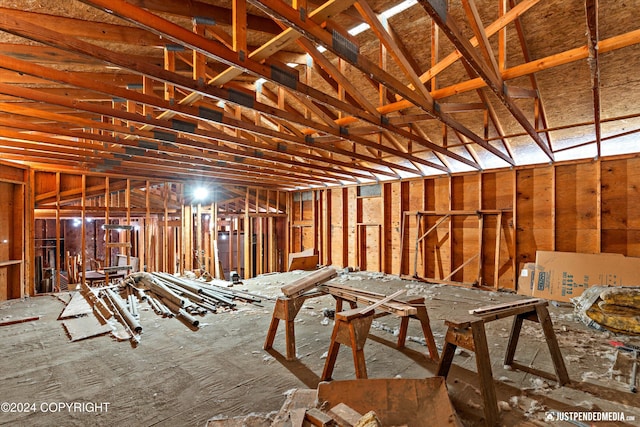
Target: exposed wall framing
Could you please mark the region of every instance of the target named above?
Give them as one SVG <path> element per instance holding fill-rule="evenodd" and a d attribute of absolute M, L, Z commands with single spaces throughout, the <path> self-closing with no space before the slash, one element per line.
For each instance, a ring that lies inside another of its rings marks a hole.
<path fill-rule="evenodd" d="M 640 257 L 640 156 L 623 156 L 593 161 L 579 161 L 437 177 L 381 184 L 375 192 L 368 186 L 336 188 L 291 193 L 291 218 L 292 251 L 314 248 L 320 251 L 322 263 L 417 277 L 435 281 L 467 284 L 495 289 L 515 289 L 522 263 L 535 261 L 536 250 L 551 250 L 590 253 L 608 252 Z M 330 242 L 328 254 L 326 245 L 314 246 L 319 241 Z M 317 225 L 320 220 L 331 226 Z M 331 201 L 325 210 L 322 205 Z"/>
<path fill-rule="evenodd" d="M 29 294 L 29 290 L 24 287 L 24 276 L 30 273 L 30 267 L 27 267 L 25 260 L 29 253 L 26 249 L 25 240 L 32 232 L 32 227 L 26 223 L 30 213 L 26 208 L 31 196 L 28 191 L 28 186 L 30 175 L 27 169 L 13 166 L 0 162 L 0 301 L 10 299 L 21 298 Z"/>

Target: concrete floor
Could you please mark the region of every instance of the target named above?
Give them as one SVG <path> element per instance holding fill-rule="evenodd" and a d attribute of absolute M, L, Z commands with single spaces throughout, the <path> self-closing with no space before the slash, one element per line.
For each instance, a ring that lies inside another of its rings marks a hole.
<path fill-rule="evenodd" d="M 58 317 L 69 298 L 67 293 L 56 296 L 43 296 L 0 304 L 0 321 L 40 315 L 40 320 L 0 327 L 2 369 L 0 373 L 0 402 L 13 403 L 12 407 L 0 406 L 0 426 L 204 426 L 210 418 L 246 418 L 250 413 L 269 420 L 282 406 L 287 391 L 297 388 L 317 388 L 333 325 L 322 316 L 323 308 L 333 308 L 333 298 L 326 296 L 307 300 L 296 321 L 298 361 L 288 363 L 284 358 L 284 331 L 279 328 L 273 351 L 265 352 L 262 348 L 274 302 L 264 299 L 260 306 L 240 304 L 238 310 L 203 316 L 200 330 L 193 332 L 176 319 L 162 319 L 149 310 L 141 311 L 142 342 L 135 348 L 106 336 L 70 343 Z M 559 421 L 545 422 L 546 411 L 620 411 L 637 421 L 592 423 L 598 426 L 640 426 L 640 399 L 628 389 L 629 362 L 622 358 L 616 363 L 616 350 L 608 343 L 615 335 L 591 330 L 574 320 L 571 307 L 550 307 L 554 326 L 573 384 L 559 388 L 553 383 L 525 373 L 503 369 L 502 360 L 510 327 L 508 319 L 488 323 L 487 331 L 498 398 L 504 410 L 502 418 L 504 426 L 551 425 L 555 426 L 586 425 Z M 517 295 L 403 281 L 394 276 L 363 272 L 340 276 L 338 280 L 350 286 L 386 293 L 405 287 L 408 295 L 425 295 L 437 345 L 441 346 L 445 330 L 442 318 L 454 312 L 464 313 L 470 308 L 522 299 Z M 376 320 L 365 349 L 369 378 L 395 377 L 418 378 L 433 376 L 437 366 L 426 358 L 426 347 L 419 342 L 420 331 L 417 322 L 410 322 L 408 347 L 400 351 L 394 347 L 399 320 L 390 316 Z M 466 426 L 482 425 L 482 400 L 479 392 L 473 354 L 463 351 L 455 357 L 448 383 L 450 397 Z M 552 367 L 541 330 L 537 324 L 525 324 L 516 357 L 521 362 L 552 372 Z M 278 295 L 280 287 L 306 273 L 293 272 L 264 276 L 246 281 L 240 288 L 272 298 Z M 333 376 L 336 380 L 354 378 L 354 370 L 349 349 L 341 349 Z M 638 344 L 627 337 L 616 337 L 623 341 Z M 69 408 L 58 403 L 77 404 Z M 102 403 L 102 411 L 92 405 Z"/>

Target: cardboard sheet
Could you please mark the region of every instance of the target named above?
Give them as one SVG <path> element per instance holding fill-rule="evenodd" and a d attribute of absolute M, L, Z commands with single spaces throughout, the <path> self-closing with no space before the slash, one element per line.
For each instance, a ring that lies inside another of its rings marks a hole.
<path fill-rule="evenodd" d="M 628 257 L 618 254 L 591 254 L 545 251 L 538 251 L 536 255 L 536 265 L 531 296 L 562 302 L 569 302 L 571 298 L 579 296 L 588 288 L 594 286 L 640 286 L 640 258 Z"/>

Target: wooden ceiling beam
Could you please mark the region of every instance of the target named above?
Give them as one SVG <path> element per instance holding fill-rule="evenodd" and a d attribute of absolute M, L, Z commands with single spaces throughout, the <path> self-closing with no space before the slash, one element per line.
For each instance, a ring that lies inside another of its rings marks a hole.
<path fill-rule="evenodd" d="M 278 77 L 274 77 L 272 69 L 251 59 L 240 61 L 238 53 L 231 51 L 223 46 L 195 34 L 171 22 L 129 4 L 121 0 L 82 0 L 86 2 L 122 17 L 194 50 L 232 66 L 236 66 L 245 71 L 278 83 Z M 379 119 L 359 108 L 347 103 L 328 96 L 320 91 L 303 84 L 296 80 L 289 89 L 294 90 L 304 96 L 309 96 L 320 102 L 354 115 L 364 120 L 377 124 Z M 134 69 L 141 66 L 122 58 L 118 58 L 109 51 L 100 50 L 94 45 L 92 50 L 89 44 L 60 34 L 63 40 L 55 41 L 54 32 L 39 28 L 36 32 L 48 43 L 70 45 L 74 49 L 79 50 L 88 55 L 100 55 L 110 62 L 125 62 Z M 11 28 L 10 31 L 29 35 L 33 34 L 33 26 L 25 23 L 13 23 L 6 20 L 2 22 L 4 28 Z M 447 155 L 477 168 L 479 166 L 466 158 L 445 150 Z M 407 158 L 405 154 L 387 147 L 375 147 L 402 158 Z M 349 137 L 349 139 L 364 146 L 375 144 L 362 138 Z M 442 170 L 443 166 L 419 159 L 408 159 Z M 415 137 L 399 128 L 395 131 L 410 137 Z M 433 150 L 443 150 L 438 146 L 426 141 Z M 329 132 L 347 136 L 341 129 Z M 330 0 L 326 5 L 333 5 L 335 0 Z M 347 7 L 342 1 L 340 7 Z M 193 87 L 193 83 L 185 85 Z M 207 91 L 213 90 L 208 86 Z M 161 70 L 166 74 L 167 70 Z M 156 72 L 156 77 L 160 74 Z"/>
<path fill-rule="evenodd" d="M 131 136 L 141 136 L 132 131 L 126 132 L 122 126 L 112 125 L 105 123 L 96 124 L 94 120 L 80 119 L 66 115 L 62 115 L 50 113 L 43 113 L 38 110 L 21 107 L 0 105 L 0 111 L 6 111 L 21 115 L 46 119 L 59 122 L 69 122 L 96 130 L 115 132 Z M 311 167 L 316 171 L 321 170 L 327 172 L 326 177 L 331 180 L 338 179 L 348 181 L 354 181 L 352 176 L 360 174 L 352 172 L 345 172 L 341 175 L 335 173 L 335 168 L 324 167 L 301 162 L 291 162 L 299 167 L 290 171 L 293 172 L 301 172 L 306 174 L 300 175 L 298 179 L 303 179 L 308 176 L 302 169 L 307 170 Z M 202 150 L 198 149 L 184 152 L 184 148 L 177 151 L 172 151 L 173 155 L 177 155 L 184 158 L 186 162 L 193 162 L 195 158 L 197 164 L 208 164 L 205 160 L 201 160 Z M 233 158 L 239 155 L 232 151 L 227 153 L 234 156 L 230 158 L 210 159 L 211 160 L 224 161 L 230 164 L 229 168 L 233 168 L 234 161 Z M 262 165 L 258 163 L 247 163 L 252 166 L 272 168 L 274 165 Z M 261 155 L 255 155 L 254 160 L 270 160 Z M 121 155 L 129 155 L 126 149 L 117 152 Z M 276 164 L 285 163 L 284 159 L 280 160 L 272 159 Z M 143 138 L 154 139 L 152 135 L 142 135 Z M 51 138 L 46 142 L 55 143 L 57 139 Z M 36 140 L 42 140 L 42 136 L 38 136 L 32 140 Z M 75 144 L 69 143 L 74 146 L 80 148 L 79 142 Z M 279 174 L 278 170 L 270 172 L 275 175 Z M 93 147 L 84 145 L 84 148 L 90 149 Z M 222 149 L 217 151 L 219 153 L 226 153 Z M 136 148 L 135 141 L 131 147 Z M 360 177 L 369 178 L 367 174 Z M 161 144 L 163 140 L 155 140 Z M 2 117 L 0 117 L 0 123 L 2 123 Z M 243 161 L 241 165 L 247 165 Z M 250 155 L 255 153 L 246 153 Z"/>
<path fill-rule="evenodd" d="M 208 3 L 199 1 L 191 0 L 187 2 L 180 0 L 129 0 L 130 3 L 138 7 L 185 17 L 190 18 L 206 18 L 216 22 L 216 24 L 221 24 L 231 26 L 233 22 L 233 15 L 232 10 L 224 7 L 212 5 Z M 272 34 L 277 34 L 279 30 L 278 26 L 271 20 L 258 15 L 248 14 L 246 20 L 247 29 Z"/>
<path fill-rule="evenodd" d="M 535 90 L 537 94 L 537 98 L 536 111 L 537 115 L 536 120 L 536 129 L 540 130 L 548 127 L 546 112 L 544 107 L 544 103 L 539 90 L 536 76 L 533 72 L 529 77 L 533 90 Z M 525 63 L 531 61 L 531 56 L 525 36 L 520 16 L 514 20 L 516 31 Z M 544 132 L 547 141 L 549 141 L 551 147 L 553 147 L 553 142 L 549 132 Z M 515 0 L 509 0 L 509 6 L 513 9 L 517 7 Z M 506 60 L 505 62 L 504 68 L 501 68 L 501 74 L 506 68 Z M 502 0 L 501 4 L 506 0 Z"/>
<path fill-rule="evenodd" d="M 489 87 L 545 154 L 553 161 L 554 157 L 553 153 L 547 143 L 543 141 L 525 115 L 507 94 L 504 89 L 503 81 L 501 75 L 497 73 L 497 64 L 495 70 L 479 57 L 475 49 L 467 39 L 462 36 L 462 33 L 455 21 L 451 19 L 446 10 L 440 10 L 432 5 L 428 0 L 417 0 L 420 4 L 427 12 L 463 56 L 465 60 L 482 79 L 486 82 Z M 478 34 L 476 38 L 482 37 Z M 473 26 L 478 28 L 478 25 Z"/>
<path fill-rule="evenodd" d="M 42 158 L 54 163 L 60 160 L 69 160 L 74 161 L 80 166 L 80 170 L 88 170 L 124 174 L 125 169 L 133 173 L 142 167 L 147 175 L 152 171 L 164 172 L 169 179 L 177 179 L 176 173 L 180 173 L 180 179 L 211 178 L 247 185 L 262 182 L 269 186 L 292 187 L 302 182 L 308 185 L 314 184 L 318 185 L 317 181 L 310 181 L 281 178 L 274 178 L 268 174 L 256 174 L 245 172 L 241 174 L 222 171 L 210 168 L 190 166 L 186 171 L 184 165 L 174 165 L 153 159 L 141 158 L 134 160 L 129 160 L 121 158 L 105 158 L 104 155 L 94 154 L 94 150 L 73 150 L 80 152 L 76 154 L 70 154 L 62 153 L 56 149 L 52 150 L 42 144 L 18 142 L 7 140 L 0 140 L 0 152 L 4 154 L 16 154 L 18 151 L 6 147 L 17 147 L 25 153 L 36 158 Z M 78 155 L 82 156 L 83 161 L 78 161 Z"/>
<path fill-rule="evenodd" d="M 71 36 L 127 44 L 143 46 L 161 46 L 167 43 L 158 36 L 142 29 L 134 27 L 67 17 L 8 8 L 4 8 L 2 13 L 12 18 L 12 16 L 38 23 L 44 27 L 53 30 L 62 32 Z"/>
<path fill-rule="evenodd" d="M 248 57 L 255 61 L 264 61 L 280 51 L 286 46 L 301 36 L 300 34 L 290 29 L 288 29 L 278 34 L 266 43 L 251 52 Z M 332 0 L 317 8 L 309 14 L 309 18 L 321 23 L 338 14 L 351 5 L 355 0 L 342 1 Z M 206 83 L 210 86 L 221 86 L 242 75 L 244 71 L 241 67 L 231 66 Z M 190 105 L 200 100 L 204 95 L 195 91 L 180 101 L 181 104 Z M 162 118 L 171 118 L 173 114 L 170 110 L 164 113 Z M 274 21 L 269 21 L 274 25 L 276 25 Z"/>
<path fill-rule="evenodd" d="M 75 132 L 57 127 L 29 124 L 23 123 L 21 129 L 46 133 L 53 132 L 57 134 L 79 139 L 85 136 L 84 140 L 98 140 L 104 143 L 111 143 L 112 147 L 106 148 L 101 145 L 71 141 L 56 138 L 55 145 L 46 144 L 25 134 L 15 139 L 2 136 L 2 145 L 6 145 L 68 155 L 74 155 L 85 164 L 89 159 L 93 159 L 94 168 L 98 168 L 101 163 L 108 164 L 134 164 L 144 169 L 160 167 L 169 169 L 175 173 L 180 171 L 186 167 L 191 171 L 196 169 L 209 173 L 213 173 L 222 178 L 226 177 L 240 181 L 243 177 L 261 179 L 269 179 L 277 175 L 285 183 L 288 179 L 292 182 L 305 182 L 309 184 L 319 184 L 325 181 L 318 179 L 310 179 L 293 174 L 277 173 L 270 171 L 256 171 L 251 165 L 241 166 L 229 164 L 222 159 L 214 163 L 199 159 L 173 158 L 166 153 L 138 149 L 134 152 L 114 145 L 120 145 L 118 140 L 109 136 Z M 21 124 L 0 118 L 0 126 L 9 126 L 18 128 Z M 32 139 L 36 141 L 28 142 L 19 142 Z"/>
<path fill-rule="evenodd" d="M 415 89 L 421 94 L 424 99 L 431 103 L 431 108 L 433 108 L 432 97 L 420 79 L 417 73 L 394 39 L 385 27 L 376 14 L 365 0 L 360 0 L 355 3 L 355 7 L 369 25 L 380 41 L 386 48 L 388 52 L 412 84 Z"/>
<path fill-rule="evenodd" d="M 140 63 L 128 57 L 114 53 L 100 47 L 38 26 L 32 23 L 21 21 L 17 18 L 13 19 L 4 19 L 0 12 L 0 27 L 10 32 L 32 39 L 59 47 L 63 46 L 72 50 L 79 51 L 87 55 L 97 57 L 107 62 L 113 63 L 165 82 L 170 82 L 206 96 L 211 96 L 216 99 L 234 103 L 243 102 L 236 99 L 237 95 L 228 90 L 209 86 L 203 88 L 190 79 L 149 64 Z M 370 141 L 343 133 L 342 130 L 335 130 L 312 121 L 292 116 L 281 110 L 254 102 L 252 108 L 268 114 L 291 120 L 352 141 L 364 146 L 379 145 Z M 391 163 L 364 156 L 363 160 L 393 168 L 405 170 L 415 174 L 415 170 Z M 382 146 L 389 154 L 401 157 L 405 157 L 404 153 Z M 322 147 L 338 153 L 339 148 L 334 146 Z M 428 166 L 438 169 L 443 167 L 426 161 Z M 198 37 L 188 31 L 178 27 L 191 36 Z M 354 158 L 354 153 L 345 154 Z M 313 143 L 304 142 L 309 146 Z M 260 69 L 263 65 L 257 65 Z"/>
<path fill-rule="evenodd" d="M 279 0 L 248 0 L 253 4 L 277 19 L 281 20 L 313 42 L 323 46 L 328 50 L 349 63 L 366 75 L 371 76 L 377 81 L 393 91 L 400 94 L 418 107 L 442 120 L 446 120 L 449 125 L 458 128 L 463 132 L 479 143 L 485 143 L 479 137 L 449 118 L 438 114 L 434 113 L 432 103 L 417 92 L 409 88 L 362 55 L 355 52 L 355 55 L 348 55 L 344 52 L 340 52 L 334 47 L 333 36 L 324 29 L 310 20 L 302 21 L 298 12 Z M 379 122 L 371 121 L 361 115 L 356 115 L 358 117 L 387 130 L 409 139 L 428 148 L 439 152 L 474 168 L 479 168 L 477 163 L 456 154 L 423 138 L 399 128 L 390 125 L 386 120 L 381 118 Z M 351 118 L 341 123 L 353 122 Z M 410 159 L 419 163 L 422 159 Z M 438 169 L 443 170 L 442 166 L 438 165 Z M 434 167 L 433 163 L 427 166 Z"/>
<path fill-rule="evenodd" d="M 500 17 L 495 21 L 484 29 L 486 36 L 490 37 L 525 13 L 532 7 L 537 4 L 540 0 L 522 0 L 521 2 L 514 6 L 504 15 Z M 462 58 L 462 54 L 457 49 L 421 75 L 421 81 L 425 83 L 433 78 L 457 61 L 458 59 Z M 473 47 L 477 47 L 479 42 L 476 36 L 469 40 L 469 42 Z"/>
<path fill-rule="evenodd" d="M 490 44 L 474 0 L 462 0 L 462 4 L 467 16 L 467 19 L 478 41 L 478 45 L 487 67 L 492 70 L 491 74 L 499 79 L 498 83 L 502 84 L 500 70 L 491 46 Z"/>
<path fill-rule="evenodd" d="M 51 79 L 93 90 L 109 91 L 114 96 L 120 97 L 163 109 L 175 109 L 181 114 L 196 119 L 203 115 L 203 109 L 169 102 L 154 96 L 147 95 L 121 88 L 97 84 L 74 74 L 62 72 L 11 58 L 0 57 L 0 67 L 8 67 L 23 73 L 45 75 Z M 51 102 L 69 108 L 78 108 L 98 114 L 113 115 L 117 113 L 118 117 L 124 120 L 134 121 L 151 128 L 158 127 L 173 132 L 173 122 L 169 120 L 153 120 L 144 116 L 128 114 L 123 112 L 119 113 L 92 104 L 75 102 L 64 97 L 48 95 L 44 96 L 34 91 L 28 90 L 24 91 L 8 86 L 4 86 L 8 93 L 42 102 Z M 305 147 L 332 151 L 344 155 L 352 157 L 353 153 L 327 146 L 318 146 L 304 138 L 291 136 L 282 133 L 246 123 L 222 114 L 219 123 L 256 133 L 268 137 L 281 139 Z M 238 144 L 251 148 L 267 149 L 252 144 L 247 140 L 232 137 L 221 132 L 214 133 L 208 132 L 203 135 Z M 323 159 L 318 156 L 312 156 L 287 149 L 285 153 L 296 156 L 306 157 L 314 161 L 322 160 L 331 164 L 331 159 Z M 387 167 L 394 166 L 387 162 L 376 162 L 375 158 L 361 157 L 360 160 L 369 161 Z M 274 148 L 268 150 L 281 154 L 281 145 L 276 143 Z M 206 109 L 207 115 L 215 114 L 215 106 L 210 109 Z M 284 158 L 277 161 L 287 162 Z M 385 175 L 386 171 L 378 173 Z"/>
<path fill-rule="evenodd" d="M 340 72 L 336 66 L 327 58 L 318 51 L 315 45 L 314 45 L 307 39 L 301 38 L 296 41 L 311 57 L 314 62 L 325 71 L 330 78 L 337 83 L 338 86 L 343 88 L 360 106 L 372 114 L 378 115 L 376 108 L 355 86 L 344 74 Z"/>
<path fill-rule="evenodd" d="M 601 158 L 601 107 L 600 84 L 600 72 L 599 55 L 597 47 L 599 40 L 599 31 L 598 16 L 599 4 L 598 0 L 585 0 L 586 20 L 588 32 L 587 43 L 589 53 L 588 62 L 590 68 L 591 76 L 595 137 L 597 158 Z"/>
<path fill-rule="evenodd" d="M 192 145 L 182 144 L 182 138 L 176 138 L 173 143 L 183 145 L 182 149 L 150 135 L 146 135 L 148 141 L 157 146 L 156 150 L 147 143 L 148 148 L 141 148 L 142 143 L 137 140 L 129 140 L 117 138 L 107 135 L 79 132 L 67 127 L 59 125 L 53 130 L 51 126 L 4 118 L 0 116 L 0 124 L 20 129 L 20 123 L 24 124 L 22 129 L 50 134 L 66 136 L 72 138 L 91 140 L 96 140 L 105 143 L 125 146 L 121 149 L 112 148 L 109 152 L 124 156 L 157 156 L 159 160 L 175 161 L 197 165 L 211 165 L 210 161 L 220 161 L 225 162 L 225 168 L 243 170 L 249 167 L 269 168 L 271 174 L 276 175 L 284 174 L 290 176 L 291 174 L 286 174 L 279 169 L 274 169 L 273 164 L 262 164 L 239 162 L 232 159 L 243 155 L 229 149 L 228 153 L 232 158 L 202 158 L 202 149 L 209 150 L 209 144 L 204 144 L 191 151 L 185 151 L 185 147 L 192 147 L 195 142 L 186 141 Z M 94 122 L 91 129 L 112 131 L 113 127 L 108 124 Z M 296 174 L 296 179 L 322 182 L 322 180 L 310 177 L 307 172 L 302 175 Z M 125 135 L 135 135 L 135 133 L 123 127 L 119 132 Z M 225 153 L 226 147 L 214 147 L 215 152 Z M 270 159 L 263 159 L 259 154 L 254 157 L 259 161 L 267 161 Z M 68 142 L 79 149 L 79 143 Z M 324 179 L 335 180 L 335 177 L 328 176 Z M 272 159 L 273 163 L 278 164 L 278 159 Z M 309 168 L 309 165 L 301 163 L 304 168 Z M 91 145 L 83 148 L 92 149 Z M 340 176 L 347 181 L 348 177 Z M 106 127 L 101 129 L 101 124 Z M 65 143 L 61 139 L 60 144 Z"/>

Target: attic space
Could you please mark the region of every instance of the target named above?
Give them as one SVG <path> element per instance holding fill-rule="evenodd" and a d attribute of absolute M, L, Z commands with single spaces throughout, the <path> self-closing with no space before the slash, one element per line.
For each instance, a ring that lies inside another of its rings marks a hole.
<path fill-rule="evenodd" d="M 6 368 L 0 374 L 0 425 L 265 427 L 630 426 L 640 423 L 637 371 L 640 334 L 640 51 L 639 0 L 252 0 L 0 0 L 0 335 Z"/>

